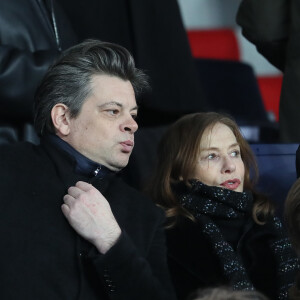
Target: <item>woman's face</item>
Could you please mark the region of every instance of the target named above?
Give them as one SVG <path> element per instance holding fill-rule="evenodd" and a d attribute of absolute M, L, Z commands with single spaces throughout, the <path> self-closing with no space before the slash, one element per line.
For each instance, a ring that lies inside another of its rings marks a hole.
<path fill-rule="evenodd" d="M 229 127 L 221 123 L 218 123 L 211 128 L 207 128 L 204 132 L 200 144 L 200 153 L 196 163 L 196 167 L 190 177 L 197 179 L 203 183 L 210 186 L 216 186 L 233 190 L 239 192 L 243 192 L 245 168 L 240 153 L 240 148 L 235 136 Z"/>

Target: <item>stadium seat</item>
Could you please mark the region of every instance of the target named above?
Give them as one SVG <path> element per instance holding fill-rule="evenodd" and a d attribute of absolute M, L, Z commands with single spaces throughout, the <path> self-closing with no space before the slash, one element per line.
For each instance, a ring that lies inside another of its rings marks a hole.
<path fill-rule="evenodd" d="M 202 87 L 206 97 L 210 105 L 211 110 L 229 114 L 234 117 L 237 122 L 240 126 L 244 126 L 259 132 L 255 139 L 245 138 L 250 142 L 277 142 L 279 134 L 278 128 L 278 124 L 269 120 L 267 112 L 265 109 L 258 85 L 255 75 L 251 66 L 243 62 L 226 60 L 204 59 L 196 58 L 195 61 L 199 76 L 199 83 Z"/>
<path fill-rule="evenodd" d="M 258 190 L 266 195 L 275 202 L 277 210 L 277 215 L 282 218 L 284 201 L 290 188 L 297 178 L 296 171 L 296 152 L 299 145 L 297 144 L 251 144 L 251 147 L 257 159 L 260 175 L 258 185 Z"/>

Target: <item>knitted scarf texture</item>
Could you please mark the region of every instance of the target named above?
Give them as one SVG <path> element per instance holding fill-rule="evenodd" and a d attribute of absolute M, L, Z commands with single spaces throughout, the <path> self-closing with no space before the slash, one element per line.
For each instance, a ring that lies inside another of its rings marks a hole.
<path fill-rule="evenodd" d="M 212 218 L 220 218 L 230 220 L 244 218 L 248 218 L 252 215 L 253 201 L 252 193 L 248 192 L 237 192 L 227 189 L 212 186 L 208 186 L 196 180 L 189 180 L 190 187 L 187 187 L 184 183 L 180 183 L 174 186 L 174 191 L 178 194 L 181 205 L 192 214 L 201 225 L 205 234 L 212 243 L 214 251 L 221 263 L 224 275 L 227 279 L 230 286 L 235 290 L 254 290 L 255 288 L 249 278 L 246 270 L 241 259 L 237 253 L 232 247 L 224 238 L 218 226 L 213 222 Z M 274 254 L 278 267 L 278 278 L 279 286 L 273 288 L 279 288 L 278 299 L 288 299 L 288 290 L 293 284 L 286 279 L 290 277 L 287 273 L 292 272 L 299 268 L 299 260 L 292 254 L 291 245 L 283 230 L 282 224 L 277 217 L 273 217 L 269 222 L 271 227 L 278 233 L 278 239 L 271 241 L 269 245 L 271 250 Z"/>

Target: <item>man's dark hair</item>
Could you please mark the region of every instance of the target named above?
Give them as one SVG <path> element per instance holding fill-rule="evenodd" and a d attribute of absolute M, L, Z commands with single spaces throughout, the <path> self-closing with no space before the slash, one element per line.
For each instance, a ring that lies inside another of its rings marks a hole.
<path fill-rule="evenodd" d="M 67 106 L 71 117 L 74 118 L 78 115 L 84 102 L 92 91 L 91 82 L 94 75 L 107 75 L 117 77 L 126 81 L 130 81 L 133 87 L 136 97 L 138 97 L 142 91 L 149 88 L 147 76 L 140 70 L 135 67 L 134 60 L 128 50 L 121 46 L 116 44 L 89 39 L 66 50 L 52 66 L 50 67 L 38 88 L 35 95 L 34 108 L 34 122 L 36 131 L 39 136 L 43 136 L 46 132 L 55 133 L 51 117 L 51 110 L 56 104 L 61 103 Z"/>

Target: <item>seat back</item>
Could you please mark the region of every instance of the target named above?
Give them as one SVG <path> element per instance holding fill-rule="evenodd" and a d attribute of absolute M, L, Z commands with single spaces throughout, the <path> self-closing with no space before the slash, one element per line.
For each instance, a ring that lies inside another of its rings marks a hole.
<path fill-rule="evenodd" d="M 251 142 L 278 142 L 279 134 L 279 128 L 278 124 L 269 120 L 260 92 L 258 84 L 253 70 L 251 66 L 242 62 L 226 60 L 202 59 L 197 58 L 195 61 L 199 76 L 199 84 L 201 84 L 203 91 L 210 106 L 210 110 L 229 114 L 234 117 L 239 126 L 246 126 L 260 132 L 256 140 L 247 140 Z"/>
<path fill-rule="evenodd" d="M 257 159 L 259 170 L 259 175 L 258 190 L 268 196 L 275 203 L 277 210 L 276 212 L 279 217 L 282 218 L 284 203 L 288 192 L 297 177 L 296 172 L 296 152 L 299 145 L 297 144 L 251 144 L 251 147 Z"/>
<path fill-rule="evenodd" d="M 229 113 L 235 118 L 237 122 L 242 123 L 268 122 L 267 114 L 263 104 L 258 85 L 252 67 L 245 63 L 235 61 L 204 59 L 195 59 L 196 67 L 198 71 L 200 82 L 202 86 L 213 111 L 220 111 Z"/>

